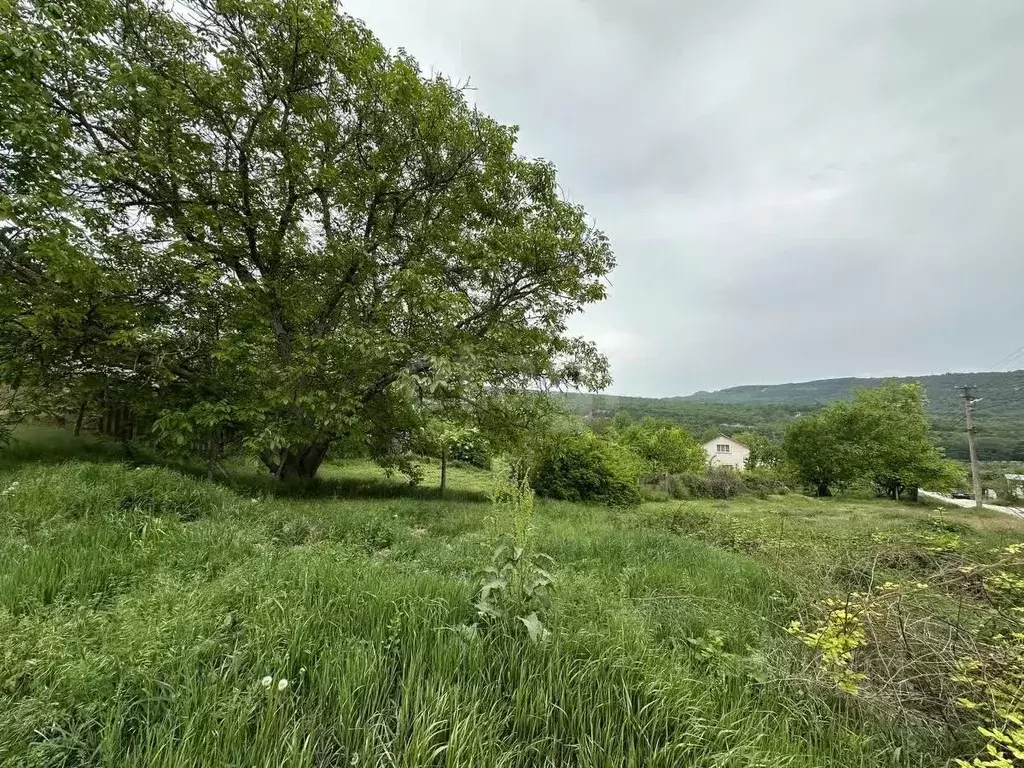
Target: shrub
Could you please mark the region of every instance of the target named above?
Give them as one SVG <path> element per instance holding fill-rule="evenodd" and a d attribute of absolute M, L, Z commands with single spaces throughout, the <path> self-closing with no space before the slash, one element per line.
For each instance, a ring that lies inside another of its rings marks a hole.
<path fill-rule="evenodd" d="M 467 439 L 467 440 L 453 445 L 449 456 L 451 460 L 460 464 L 488 470 L 492 469 L 492 458 L 488 450 L 486 443 L 481 440 Z"/>
<path fill-rule="evenodd" d="M 691 497 L 700 498 L 728 499 L 738 495 L 745 491 L 743 476 L 728 467 L 712 467 L 703 473 L 685 473 L 676 477 L 678 484 L 676 498 L 687 498 Z"/>
<path fill-rule="evenodd" d="M 591 433 L 577 434 L 560 434 L 548 438 L 538 451 L 531 476 L 534 489 L 541 496 L 575 502 L 595 502 L 613 506 L 635 506 L 642 502 L 639 479 L 643 461 L 630 450 Z"/>
<path fill-rule="evenodd" d="M 671 499 L 680 500 L 686 500 L 694 498 L 694 494 L 691 483 L 686 479 L 693 477 L 697 477 L 697 473 L 689 473 L 686 475 L 670 475 L 663 487 Z"/>
<path fill-rule="evenodd" d="M 647 482 L 641 485 L 641 494 L 644 501 L 649 502 L 666 502 L 675 498 L 665 488 L 664 482 L 652 483 Z"/>
<path fill-rule="evenodd" d="M 717 499 L 728 499 L 743 494 L 749 494 L 762 498 L 772 495 L 789 493 L 789 489 L 782 477 L 777 471 L 760 469 L 739 473 L 728 467 L 712 467 L 702 473 L 686 473 L 670 476 L 664 488 L 672 499 L 685 500 L 694 498 Z"/>
<path fill-rule="evenodd" d="M 790 489 L 780 474 L 776 471 L 768 469 L 752 469 L 742 475 L 742 480 L 746 493 L 762 498 L 772 495 L 780 495 L 788 493 Z"/>

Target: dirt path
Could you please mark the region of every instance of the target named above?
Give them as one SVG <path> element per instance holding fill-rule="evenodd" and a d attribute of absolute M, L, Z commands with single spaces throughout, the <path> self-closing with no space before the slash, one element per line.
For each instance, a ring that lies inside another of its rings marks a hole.
<path fill-rule="evenodd" d="M 974 508 L 975 504 L 974 500 L 964 499 L 955 499 L 948 495 L 934 492 L 920 490 L 918 496 L 963 508 Z M 1020 519 L 1024 519 L 1024 509 L 1020 508 L 1002 506 L 991 504 L 982 504 L 985 509 L 996 511 Z"/>

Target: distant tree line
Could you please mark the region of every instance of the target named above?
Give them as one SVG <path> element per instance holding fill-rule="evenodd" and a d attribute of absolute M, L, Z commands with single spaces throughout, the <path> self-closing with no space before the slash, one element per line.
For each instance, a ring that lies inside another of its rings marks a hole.
<path fill-rule="evenodd" d="M 964 481 L 962 465 L 947 458 L 936 440 L 925 410 L 926 399 L 922 386 L 891 381 L 870 389 L 856 390 L 851 400 L 835 402 L 810 414 L 794 416 L 779 437 L 750 429 L 726 430 L 708 428 L 699 439 L 703 443 L 724 432 L 751 449 L 746 466 L 754 488 L 803 487 L 820 497 L 857 488 L 872 488 L 879 495 L 895 499 L 916 498 L 918 488 L 945 490 Z M 544 495 L 575 500 L 601 500 L 617 503 L 639 500 L 641 486 L 677 489 L 696 495 L 727 497 L 744 483 L 729 479 L 730 470 L 708 467 L 708 458 L 700 443 L 684 428 L 648 415 L 636 420 L 628 409 L 608 416 L 589 413 L 575 432 L 550 436 L 537 464 L 537 490 Z"/>
<path fill-rule="evenodd" d="M 780 441 L 788 426 L 802 415 L 817 413 L 832 402 L 852 399 L 857 388 L 874 388 L 886 382 L 869 379 L 837 379 L 798 385 L 780 385 L 769 387 L 739 387 L 714 393 L 703 393 L 687 397 L 658 399 L 570 393 L 557 396 L 569 410 L 596 423 L 614 418 L 617 413 L 629 413 L 635 420 L 649 416 L 682 426 L 695 435 L 712 437 L 720 432 L 731 434 L 737 430 L 754 432 Z M 1024 461 L 1024 370 L 1005 373 L 956 374 L 922 377 L 925 399 L 925 412 L 937 443 L 949 458 L 966 461 L 968 453 L 962 403 L 956 388 L 958 383 L 975 383 L 983 400 L 978 404 L 976 417 L 978 456 L 985 461 Z M 893 379 L 901 383 L 916 383 L 917 379 Z"/>

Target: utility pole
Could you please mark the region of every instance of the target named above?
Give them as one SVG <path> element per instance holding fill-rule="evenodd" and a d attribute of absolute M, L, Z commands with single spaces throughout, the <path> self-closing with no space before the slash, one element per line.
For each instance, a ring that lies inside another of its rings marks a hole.
<path fill-rule="evenodd" d="M 965 416 L 972 475 L 973 492 L 977 508 L 983 507 L 983 500 L 979 466 L 975 441 L 975 431 L 972 410 L 975 399 L 970 386 L 964 386 L 962 389 L 965 408 Z"/>

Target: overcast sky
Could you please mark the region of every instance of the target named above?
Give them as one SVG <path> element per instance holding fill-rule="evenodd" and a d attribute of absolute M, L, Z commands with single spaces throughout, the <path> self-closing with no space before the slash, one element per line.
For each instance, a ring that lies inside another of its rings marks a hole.
<path fill-rule="evenodd" d="M 898 375 L 991 369 L 1024 341 L 1024 0 L 704 0 L 349 0 L 346 10 L 365 21 L 390 49 L 404 47 L 424 68 L 472 82 L 478 106 L 502 122 L 520 125 L 520 152 L 554 161 L 564 193 L 584 206 L 611 239 L 618 258 L 608 300 L 573 321 L 572 329 L 598 342 L 612 362 L 615 394 L 668 396 L 749 383 L 770 383 L 852 375 Z"/>

